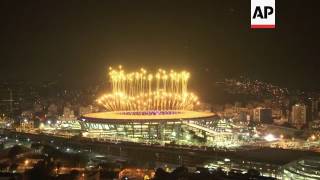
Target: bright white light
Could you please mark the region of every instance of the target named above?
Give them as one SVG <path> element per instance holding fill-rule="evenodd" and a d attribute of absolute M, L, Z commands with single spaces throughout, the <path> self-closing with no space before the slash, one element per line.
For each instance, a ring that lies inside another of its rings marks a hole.
<path fill-rule="evenodd" d="M 49 119 L 47 122 L 50 126 L 51 122 Z"/>
<path fill-rule="evenodd" d="M 186 136 L 186 140 L 190 140 L 191 138 L 191 137 L 188 133 Z"/>
<path fill-rule="evenodd" d="M 259 138 L 259 135 L 257 133 L 252 136 L 255 138 Z"/>
<path fill-rule="evenodd" d="M 88 136 L 88 132 L 83 132 L 82 135 L 83 137 L 87 137 Z"/>
<path fill-rule="evenodd" d="M 277 140 L 277 138 L 274 138 L 276 137 L 272 134 L 269 134 L 265 136 L 264 139 L 269 142 Z"/>
<path fill-rule="evenodd" d="M 40 123 L 39 128 L 42 129 L 44 128 L 44 124 L 42 123 Z"/>
<path fill-rule="evenodd" d="M 285 136 L 281 134 L 280 137 L 280 139 L 283 139 L 284 137 Z"/>

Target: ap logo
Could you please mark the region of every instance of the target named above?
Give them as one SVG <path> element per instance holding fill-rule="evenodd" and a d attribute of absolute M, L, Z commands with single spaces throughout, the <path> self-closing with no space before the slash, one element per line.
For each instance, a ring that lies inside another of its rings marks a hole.
<path fill-rule="evenodd" d="M 275 28 L 275 0 L 251 0 L 251 28 Z"/>

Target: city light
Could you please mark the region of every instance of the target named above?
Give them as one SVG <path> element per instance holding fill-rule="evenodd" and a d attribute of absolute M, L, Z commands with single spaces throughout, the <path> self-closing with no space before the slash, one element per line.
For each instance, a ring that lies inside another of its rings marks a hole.
<path fill-rule="evenodd" d="M 190 141 L 189 140 L 191 139 L 191 137 L 188 133 L 186 136 L 186 140 Z"/>
<path fill-rule="evenodd" d="M 45 127 L 43 123 L 40 123 L 39 128 L 40 129 L 44 129 L 44 127 Z"/>
<path fill-rule="evenodd" d="M 87 137 L 88 136 L 88 132 L 83 132 L 82 135 L 83 137 Z"/>
<path fill-rule="evenodd" d="M 285 136 L 281 134 L 280 137 L 280 139 L 283 139 L 284 137 Z"/>
<path fill-rule="evenodd" d="M 277 139 L 273 134 L 269 134 L 265 136 L 264 139 L 269 142 L 277 140 Z"/>

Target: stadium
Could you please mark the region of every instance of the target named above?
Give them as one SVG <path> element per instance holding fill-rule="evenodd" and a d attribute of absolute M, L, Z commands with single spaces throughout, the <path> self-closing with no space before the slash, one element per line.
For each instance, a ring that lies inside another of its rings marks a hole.
<path fill-rule="evenodd" d="M 116 70 L 109 68 L 110 83 L 112 91 L 108 94 L 102 95 L 96 102 L 103 107 L 106 111 L 96 113 L 86 114 L 81 117 L 80 124 L 85 131 L 84 136 L 100 138 L 111 138 L 131 140 L 162 140 L 162 141 L 179 139 L 181 138 L 186 140 L 190 139 L 189 129 L 199 130 L 200 135 L 203 130 L 200 130 L 196 124 L 210 122 L 214 119 L 214 114 L 209 112 L 201 112 L 195 110 L 199 104 L 198 97 L 192 93 L 188 91 L 187 86 L 190 75 L 187 71 L 176 72 L 172 70 L 167 73 L 165 70 L 159 69 L 157 73 L 153 74 L 148 72 L 142 68 L 137 72 L 126 73 L 120 65 Z"/>
<path fill-rule="evenodd" d="M 288 164 L 283 167 L 281 171 L 282 175 L 282 179 L 287 180 L 295 179 L 300 180 L 307 180 L 320 179 L 320 159 L 318 158 L 307 158 L 303 159 L 297 160 Z"/>
<path fill-rule="evenodd" d="M 178 137 L 183 136 L 185 127 L 191 122 L 196 121 L 211 121 L 212 115 L 213 114 L 205 112 L 183 111 L 165 111 L 167 112 L 162 111 L 155 114 L 148 114 L 151 112 L 130 112 L 128 115 L 128 112 L 112 112 L 96 113 L 88 114 L 82 117 L 82 123 L 84 127 L 90 135 L 94 135 L 98 137 L 114 137 L 133 138 L 155 140 L 155 139 L 164 140 L 176 139 Z"/>

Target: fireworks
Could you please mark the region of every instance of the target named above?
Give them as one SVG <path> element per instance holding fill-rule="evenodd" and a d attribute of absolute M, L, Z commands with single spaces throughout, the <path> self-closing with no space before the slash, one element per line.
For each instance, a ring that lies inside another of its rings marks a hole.
<path fill-rule="evenodd" d="M 190 77 L 190 73 L 185 71 L 177 72 L 173 70 L 168 72 L 160 68 L 157 73 L 153 74 L 142 68 L 138 72 L 126 73 L 120 65 L 119 68 L 115 70 L 110 67 L 109 72 L 110 83 L 112 88 L 112 93 L 103 95 L 96 101 L 110 111 L 151 111 L 158 110 L 156 111 L 175 110 L 192 110 L 195 105 L 199 104 L 198 97 L 187 90 L 188 80 Z"/>

